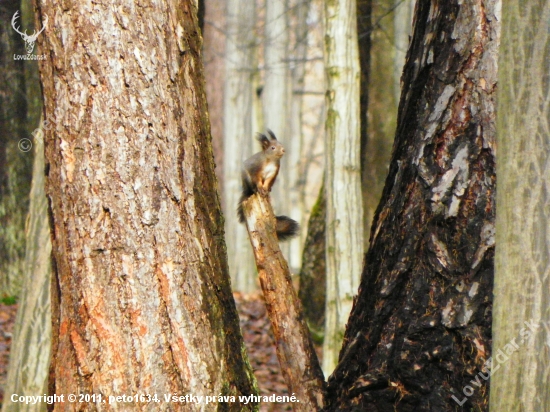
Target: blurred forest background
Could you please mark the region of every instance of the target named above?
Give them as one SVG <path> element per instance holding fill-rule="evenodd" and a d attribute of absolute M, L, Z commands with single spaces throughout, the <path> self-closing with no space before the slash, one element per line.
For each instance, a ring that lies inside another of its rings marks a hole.
<path fill-rule="evenodd" d="M 491 347 L 505 350 L 527 321 L 543 330 L 506 363 L 491 382 L 492 409 L 507 410 L 543 410 L 548 400 L 548 253 L 548 164 L 550 5 L 546 2 L 509 1 L 503 9 L 502 63 L 499 67 L 501 11 L 500 1 L 380 0 L 200 0 L 196 2 L 168 0 L 145 9 L 98 7 L 97 16 L 75 3 L 70 15 L 56 2 L 2 1 L 0 7 L 0 393 L 40 394 L 55 390 L 112 393 L 113 374 L 131 390 L 212 391 L 235 394 L 284 393 L 284 365 L 278 367 L 246 227 L 237 221 L 236 209 L 241 193 L 241 163 L 261 149 L 254 135 L 270 128 L 287 150 L 271 198 L 275 212 L 296 219 L 302 227 L 299 237 L 281 245 L 327 380 L 317 388 L 328 411 L 352 410 L 359 405 L 386 410 L 458 410 L 456 404 L 480 411 L 489 409 L 489 385 L 474 385 L 491 360 Z M 26 52 L 19 28 L 36 31 L 47 24 L 33 52 L 49 56 L 41 62 L 13 58 Z M 499 188 L 501 218 L 495 220 L 497 127 L 502 141 Z M 235 306 L 229 294 L 233 291 L 250 360 L 242 349 Z M 118 52 L 118 66 L 102 55 L 104 43 Z M 496 122 L 497 76 L 506 80 L 498 89 L 503 116 Z M 2 412 L 19 410 L 20 405 L 4 402 Z M 131 348 L 132 355 L 116 358 L 121 347 Z M 225 240 L 218 235 L 223 221 Z"/>
<path fill-rule="evenodd" d="M 274 131 L 287 150 L 272 197 L 277 211 L 298 220 L 302 228 L 298 238 L 282 246 L 294 274 L 297 288 L 311 211 L 319 213 L 325 160 L 326 83 L 324 49 L 324 2 L 315 0 L 300 1 L 252 2 L 235 0 L 204 0 L 200 5 L 206 87 L 217 175 L 225 219 L 230 272 L 234 292 L 252 293 L 258 289 L 255 266 L 245 228 L 237 222 L 235 212 L 240 192 L 240 168 L 243 160 L 260 149 L 254 135 L 268 128 Z M 39 284 L 47 285 L 49 242 L 46 226 L 45 205 L 37 201 L 43 194 L 38 185 L 34 193 L 34 205 L 30 197 L 33 160 L 37 171 L 43 169 L 41 134 L 37 133 L 41 125 L 42 100 L 36 61 L 13 60 L 13 55 L 23 53 L 23 40 L 11 25 L 14 12 L 20 11 L 19 27 L 34 28 L 34 18 L 31 0 L 2 2 L 0 11 L 1 55 L 0 216 L 2 223 L 0 230 L 0 295 L 5 305 L 34 299 L 21 296 L 26 272 L 44 272 Z M 397 114 L 401 74 L 410 34 L 414 4 L 412 0 L 369 1 L 358 3 L 358 37 L 362 46 L 362 80 L 367 86 L 363 96 L 366 112 L 362 123 L 366 156 L 364 231 L 368 233 L 387 173 Z M 322 263 L 311 258 L 304 270 L 301 293 L 312 330 L 322 337 L 325 314 L 324 288 L 316 285 L 323 280 Z M 48 287 L 39 288 L 35 278 L 28 283 L 40 297 L 27 312 L 35 329 L 37 320 L 29 314 L 40 312 L 44 330 L 35 350 L 46 351 L 50 330 L 47 326 L 49 306 Z M 43 211 L 38 216 L 44 220 L 30 222 L 28 217 L 30 206 Z M 4 346 L 3 367 L 6 372 L 7 351 Z M 32 146 L 22 146 L 23 139 L 30 139 Z M 320 245 L 313 237 L 310 245 Z M 20 313 L 19 324 L 25 321 Z"/>

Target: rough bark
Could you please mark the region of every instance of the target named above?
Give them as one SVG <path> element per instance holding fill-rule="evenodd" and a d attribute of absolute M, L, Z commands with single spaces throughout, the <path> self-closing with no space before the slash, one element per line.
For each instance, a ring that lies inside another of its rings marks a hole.
<path fill-rule="evenodd" d="M 23 278 L 25 251 L 25 220 L 27 215 L 32 166 L 32 156 L 28 145 L 30 136 L 27 126 L 28 108 L 25 91 L 25 64 L 23 60 L 14 60 L 14 54 L 26 54 L 22 37 L 10 26 L 13 14 L 20 10 L 17 26 L 29 29 L 27 19 L 22 23 L 20 1 L 3 1 L 0 7 L 0 297 L 17 295 L 20 291 Z"/>
<path fill-rule="evenodd" d="M 164 2 L 66 3 L 42 0 L 37 4 L 39 19 L 49 18 L 49 24 L 41 40 L 41 50 L 48 58 L 39 64 L 45 100 L 44 116 L 53 126 L 45 134 L 47 189 L 50 205 L 54 269 L 52 308 L 53 332 L 50 393 L 99 395 L 103 397 L 133 394 L 157 394 L 159 402 L 130 402 L 123 405 L 99 401 L 78 404 L 79 410 L 253 410 L 254 404 L 242 405 L 237 396 L 256 393 L 252 372 L 245 355 L 227 269 L 223 224 L 217 192 L 204 88 L 196 7 L 194 2 L 182 0 Z M 220 403 L 164 403 L 164 394 L 236 397 Z M 74 410 L 74 403 L 55 403 L 55 410 Z"/>
<path fill-rule="evenodd" d="M 550 59 L 550 2 L 514 0 L 502 3 L 502 43 L 499 64 L 498 120 L 498 180 L 495 270 L 495 293 L 493 331 L 493 353 L 504 352 L 504 356 L 495 356 L 491 386 L 491 411 L 537 411 L 550 410 L 550 358 L 548 349 L 550 313 L 550 267 L 550 237 L 548 233 L 550 204 L 550 151 L 550 80 L 548 76 L 548 63 Z"/>
<path fill-rule="evenodd" d="M 389 173 L 371 234 L 371 246 L 367 255 L 360 287 L 348 325 L 338 367 L 329 379 L 328 411 L 422 411 L 487 410 L 488 389 L 484 380 L 462 407 L 454 400 L 482 369 L 491 352 L 491 312 L 494 242 L 495 145 L 494 103 L 496 90 L 497 54 L 499 38 L 498 2 L 419 0 L 416 8 L 414 32 L 404 72 L 404 86 L 399 111 L 398 126 Z"/>
<path fill-rule="evenodd" d="M 46 393 L 51 342 L 51 319 L 50 296 L 51 268 L 51 245 L 47 203 L 44 185 L 44 148 L 42 139 L 35 139 L 34 144 L 34 154 L 33 177 L 30 196 L 29 219 L 26 232 L 25 276 L 11 345 L 9 366 L 5 393 L 9 395 L 35 396 Z M 11 402 L 11 396 L 6 396 L 1 412 L 17 412 L 46 411 L 46 404 L 42 402 L 25 404 Z"/>
<path fill-rule="evenodd" d="M 327 279 L 325 337 L 323 348 L 323 370 L 327 376 L 336 365 L 345 327 L 352 305 L 352 299 L 357 289 L 363 254 L 363 225 L 356 222 L 363 222 L 360 161 L 360 115 L 359 110 L 360 74 L 357 37 L 356 0 L 338 0 L 325 3 L 325 60 L 328 83 L 327 98 L 328 110 L 326 128 L 325 159 L 326 163 L 325 184 L 327 202 L 326 223 L 326 256 Z"/>
<path fill-rule="evenodd" d="M 230 271 L 233 289 L 242 292 L 249 292 L 257 289 L 256 273 L 253 256 L 249 244 L 246 228 L 238 222 L 236 209 L 242 191 L 241 182 L 241 168 L 244 160 L 250 157 L 258 147 L 253 134 L 258 131 L 256 124 L 256 112 L 255 85 L 257 76 L 256 39 L 255 33 L 256 11 L 255 3 L 247 0 L 227 0 L 227 29 L 225 71 L 224 106 L 224 177 L 225 223 Z"/>
<path fill-rule="evenodd" d="M 319 196 L 310 216 L 302 261 L 302 265 L 299 277 L 299 297 L 304 310 L 304 315 L 307 320 L 311 330 L 315 332 L 320 332 L 324 329 L 326 298 L 326 261 L 325 257 L 326 253 L 325 229 L 326 217 L 326 200 L 323 186 L 320 191 Z"/>
<path fill-rule="evenodd" d="M 325 381 L 303 316 L 302 309 L 292 284 L 289 267 L 281 252 L 275 230 L 276 224 L 275 217 L 269 199 L 257 195 L 253 195 L 243 203 L 243 210 L 245 215 L 247 227 L 255 257 L 260 281 L 266 304 L 267 311 L 272 325 L 280 366 L 288 386 L 289 393 L 294 394 L 299 401 L 293 404 L 294 410 L 308 412 L 321 411 L 323 404 Z"/>

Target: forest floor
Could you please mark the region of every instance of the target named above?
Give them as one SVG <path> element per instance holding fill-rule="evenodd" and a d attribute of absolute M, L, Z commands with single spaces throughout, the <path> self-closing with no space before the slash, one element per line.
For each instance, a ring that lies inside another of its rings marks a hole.
<path fill-rule="evenodd" d="M 273 336 L 262 295 L 260 293 L 250 294 L 234 293 L 235 299 L 240 318 L 240 322 L 243 335 L 248 351 L 250 361 L 259 385 L 261 395 L 287 395 L 288 391 L 281 372 L 275 349 Z M 17 308 L 17 305 L 8 305 L 0 304 L 0 406 L 3 402 L 4 388 L 8 366 L 9 352 Z M 263 403 L 261 407 L 262 412 L 292 411 L 291 404 Z"/>
<path fill-rule="evenodd" d="M 4 388 L 6 382 L 6 378 L 9 359 L 9 353 L 15 318 L 17 310 L 17 305 L 6 305 L 0 302 L 0 406 L 3 402 Z"/>

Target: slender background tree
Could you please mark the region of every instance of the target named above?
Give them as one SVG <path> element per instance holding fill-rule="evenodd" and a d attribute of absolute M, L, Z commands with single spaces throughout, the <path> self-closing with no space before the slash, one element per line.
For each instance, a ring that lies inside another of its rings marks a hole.
<path fill-rule="evenodd" d="M 47 201 L 45 193 L 44 160 L 44 146 L 40 131 L 33 140 L 34 150 L 33 180 L 30 196 L 29 218 L 26 234 L 26 253 L 24 277 L 10 353 L 10 361 L 5 391 L 7 395 L 16 394 L 23 396 L 36 396 L 47 392 L 47 386 L 51 345 L 51 312 L 50 301 L 51 261 L 50 257 L 52 249 L 50 238 Z M 46 411 L 46 404 L 42 402 L 24 404 L 11 402 L 11 396 L 6 396 L 2 408 L 2 412 L 17 412 Z"/>
<path fill-rule="evenodd" d="M 518 348 L 495 360 L 491 380 L 491 411 L 537 411 L 550 410 L 550 358 L 548 348 L 550 337 L 550 251 L 550 236 L 548 231 L 550 216 L 550 90 L 549 66 L 550 58 L 550 1 L 503 1 L 502 18 L 503 22 L 501 56 L 499 62 L 498 125 L 498 190 L 497 200 L 495 297 L 493 331 L 493 353 L 505 350 L 515 344 Z"/>
<path fill-rule="evenodd" d="M 325 4 L 325 46 L 326 70 L 328 81 L 327 100 L 328 110 L 326 128 L 325 156 L 326 160 L 325 185 L 327 203 L 326 210 L 326 301 L 325 336 L 323 348 L 323 369 L 326 375 L 331 373 L 337 362 L 337 357 L 346 323 L 351 309 L 353 296 L 357 289 L 363 254 L 363 225 L 357 223 L 363 221 L 360 162 L 360 114 L 359 107 L 360 85 L 360 73 L 357 36 L 356 5 L 355 0 L 339 0 Z"/>

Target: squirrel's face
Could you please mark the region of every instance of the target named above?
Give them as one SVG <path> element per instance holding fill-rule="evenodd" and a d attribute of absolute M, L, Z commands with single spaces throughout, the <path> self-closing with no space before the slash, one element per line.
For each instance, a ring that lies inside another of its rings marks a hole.
<path fill-rule="evenodd" d="M 272 155 L 278 158 L 280 158 L 284 156 L 285 150 L 283 146 L 279 143 L 277 142 L 273 144 L 271 144 L 268 150 L 270 153 Z"/>

